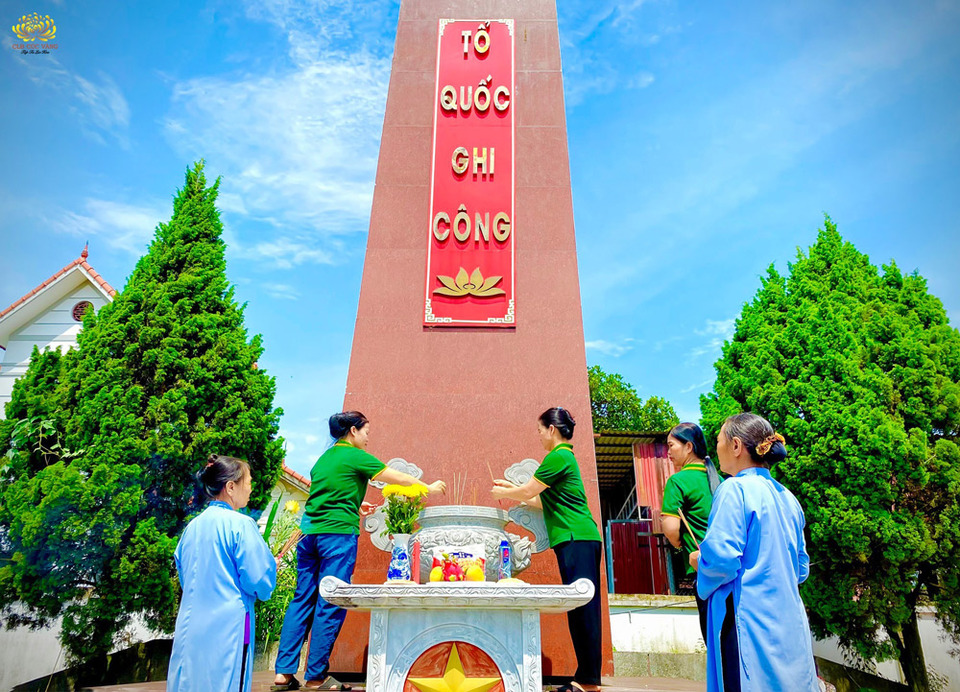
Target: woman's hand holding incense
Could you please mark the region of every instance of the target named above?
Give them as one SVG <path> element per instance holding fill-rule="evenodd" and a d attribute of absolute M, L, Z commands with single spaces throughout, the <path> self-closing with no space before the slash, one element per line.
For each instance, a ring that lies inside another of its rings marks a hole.
<path fill-rule="evenodd" d="M 440 492 L 445 494 L 447 486 L 445 482 L 441 480 L 436 481 L 427 485 L 427 487 L 430 493 Z"/>
<path fill-rule="evenodd" d="M 512 499 L 510 492 L 518 487 L 513 483 L 503 479 L 494 479 L 494 484 L 491 490 L 493 497 L 498 500 L 503 499 Z"/>

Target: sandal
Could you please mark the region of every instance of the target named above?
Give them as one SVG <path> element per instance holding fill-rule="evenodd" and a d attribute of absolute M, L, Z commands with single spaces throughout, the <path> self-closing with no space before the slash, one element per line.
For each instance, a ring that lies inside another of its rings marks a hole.
<path fill-rule="evenodd" d="M 586 690 L 578 684 L 572 682 L 563 685 L 556 688 L 554 692 L 602 692 L 602 686 L 597 686 L 596 690 Z"/>
<path fill-rule="evenodd" d="M 329 676 L 319 685 L 310 685 L 309 683 L 304 685 L 304 689 L 310 689 L 327 690 L 343 692 L 348 692 L 353 689 L 352 685 L 338 681 L 333 676 Z"/>
<path fill-rule="evenodd" d="M 273 692 L 284 692 L 298 690 L 301 688 L 301 683 L 297 680 L 295 676 L 292 676 L 289 682 L 282 684 L 273 684 L 269 689 Z"/>

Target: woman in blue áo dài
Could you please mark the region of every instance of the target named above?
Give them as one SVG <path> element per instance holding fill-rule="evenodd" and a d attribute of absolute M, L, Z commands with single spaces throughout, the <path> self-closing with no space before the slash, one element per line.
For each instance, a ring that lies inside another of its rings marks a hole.
<path fill-rule="evenodd" d="M 708 528 L 699 550 L 690 555 L 690 563 L 698 570 L 697 587 L 700 597 L 708 601 L 708 645 L 707 692 L 773 691 L 812 692 L 819 690 L 807 617 L 797 586 L 809 575 L 809 558 L 805 549 L 803 511 L 793 494 L 770 476 L 770 466 L 787 457 L 783 439 L 763 417 L 749 413 L 728 417 L 717 437 L 717 453 L 722 471 L 732 476 L 720 484 L 713 501 Z"/>
<path fill-rule="evenodd" d="M 183 593 L 177 619 L 167 681 L 167 692 L 250 692 L 253 669 L 252 637 L 255 630 L 254 607 L 256 600 L 268 600 L 276 585 L 276 562 L 253 519 L 236 511 L 246 506 L 251 492 L 251 474 L 247 461 L 225 456 L 211 455 L 209 463 L 196 477 L 210 505 L 188 524 L 175 550 L 175 561 Z"/>

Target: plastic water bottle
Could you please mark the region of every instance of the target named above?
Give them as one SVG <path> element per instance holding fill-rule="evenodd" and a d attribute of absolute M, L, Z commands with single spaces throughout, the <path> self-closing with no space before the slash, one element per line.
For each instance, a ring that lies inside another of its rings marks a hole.
<path fill-rule="evenodd" d="M 505 539 L 500 542 L 499 554 L 500 558 L 498 572 L 498 578 L 499 580 L 511 578 L 512 567 L 511 562 L 511 547 L 509 541 Z"/>

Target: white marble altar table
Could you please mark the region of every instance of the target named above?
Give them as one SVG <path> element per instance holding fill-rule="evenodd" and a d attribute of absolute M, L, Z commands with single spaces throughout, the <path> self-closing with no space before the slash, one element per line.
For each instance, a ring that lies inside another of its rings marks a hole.
<path fill-rule="evenodd" d="M 325 577 L 320 583 L 320 595 L 329 602 L 348 609 L 371 611 L 366 688 L 368 692 L 402 692 L 411 667 L 424 652 L 441 643 L 455 641 L 469 643 L 483 650 L 499 668 L 505 692 L 542 692 L 540 612 L 565 612 L 588 603 L 594 595 L 594 586 L 589 580 L 581 579 L 571 585 L 500 585 L 490 582 L 468 582 L 423 584 L 351 585 L 333 577 Z"/>

